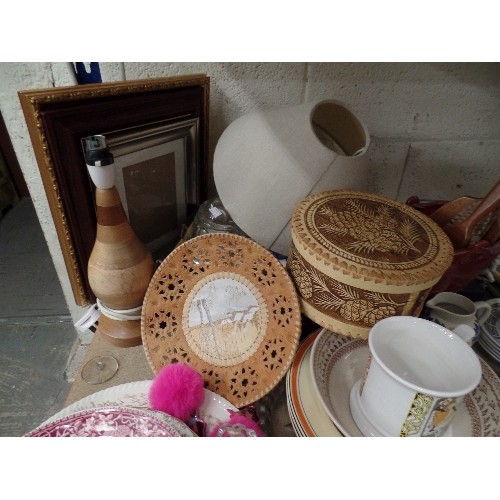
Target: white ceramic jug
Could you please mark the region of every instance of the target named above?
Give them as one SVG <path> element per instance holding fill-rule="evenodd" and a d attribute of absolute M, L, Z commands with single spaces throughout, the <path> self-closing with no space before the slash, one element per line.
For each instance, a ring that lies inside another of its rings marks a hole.
<path fill-rule="evenodd" d="M 484 301 L 475 302 L 464 296 L 457 293 L 449 292 L 440 292 L 425 303 L 426 309 L 423 316 L 424 318 L 435 322 L 451 330 L 453 330 L 461 325 L 469 325 L 475 333 L 470 335 L 471 338 L 463 338 L 470 344 L 474 341 L 480 331 L 482 324 L 487 320 L 491 313 L 491 305 Z"/>

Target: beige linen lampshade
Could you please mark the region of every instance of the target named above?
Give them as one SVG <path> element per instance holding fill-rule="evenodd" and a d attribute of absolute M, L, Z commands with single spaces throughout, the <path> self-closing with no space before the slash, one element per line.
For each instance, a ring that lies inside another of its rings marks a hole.
<path fill-rule="evenodd" d="M 367 152 L 369 145 L 369 134 L 364 124 L 340 101 L 329 99 L 304 104 L 251 112 L 237 119 L 228 126 L 219 139 L 214 152 L 214 179 L 219 197 L 237 225 L 249 236 L 266 248 L 284 255 L 288 254 L 291 242 L 291 219 L 296 205 L 309 194 L 334 189 L 350 189 L 365 190 L 367 183 Z"/>

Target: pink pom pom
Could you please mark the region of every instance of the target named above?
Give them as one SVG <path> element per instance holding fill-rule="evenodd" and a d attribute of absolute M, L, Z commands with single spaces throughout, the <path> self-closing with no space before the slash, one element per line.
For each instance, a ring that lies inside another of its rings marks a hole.
<path fill-rule="evenodd" d="M 209 437 L 264 437 L 265 435 L 259 425 L 252 419 L 240 413 L 233 413 L 227 422 L 219 422 L 213 429 L 209 435 Z"/>
<path fill-rule="evenodd" d="M 204 400 L 204 382 L 203 377 L 190 366 L 182 363 L 173 363 L 163 367 L 158 373 L 152 383 L 149 394 L 149 400 L 152 409 L 164 412 L 185 422 L 188 422 L 192 416 L 201 406 Z"/>

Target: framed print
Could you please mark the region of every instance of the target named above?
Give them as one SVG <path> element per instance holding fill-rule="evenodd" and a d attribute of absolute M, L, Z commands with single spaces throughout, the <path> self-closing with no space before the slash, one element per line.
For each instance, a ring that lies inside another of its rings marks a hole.
<path fill-rule="evenodd" d="M 199 119 L 195 118 L 156 125 L 145 129 L 110 134 L 106 137 L 108 146 L 115 160 L 116 184 L 125 212 L 134 231 L 140 240 L 147 245 L 155 260 L 162 260 L 177 244 L 183 231 L 197 208 L 197 155 L 196 146 L 198 139 Z"/>
<path fill-rule="evenodd" d="M 209 77 L 202 74 L 182 76 L 20 91 L 18 93 L 64 258 L 76 303 L 84 307 L 95 302 L 95 297 L 88 282 L 87 271 L 88 260 L 94 244 L 96 232 L 96 218 L 93 185 L 88 174 L 81 142 L 84 137 L 100 134 L 105 136 L 115 159 L 117 171 L 117 185 L 132 226 L 159 259 L 174 244 L 176 232 L 193 218 L 200 203 L 206 199 L 208 184 L 208 131 Z M 154 213 L 154 218 L 148 215 L 149 210 Z M 155 221 L 161 222 L 158 228 Z"/>

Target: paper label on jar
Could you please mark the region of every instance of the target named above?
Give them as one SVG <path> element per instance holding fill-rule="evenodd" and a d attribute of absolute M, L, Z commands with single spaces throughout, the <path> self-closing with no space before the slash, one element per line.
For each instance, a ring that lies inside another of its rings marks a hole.
<path fill-rule="evenodd" d="M 218 208 L 214 206 L 211 206 L 209 209 L 210 214 L 214 219 L 220 216 L 221 215 L 223 215 L 223 212 Z"/>

